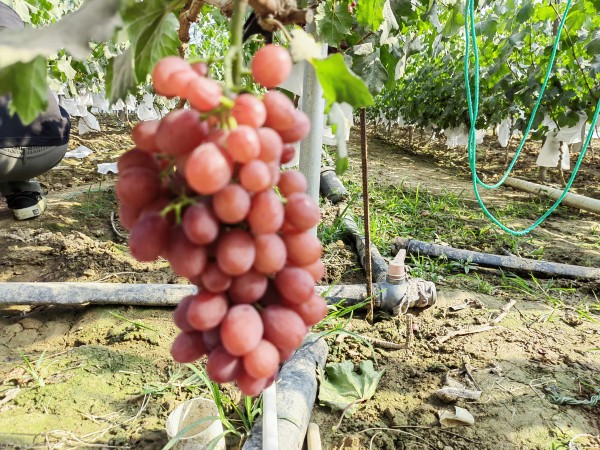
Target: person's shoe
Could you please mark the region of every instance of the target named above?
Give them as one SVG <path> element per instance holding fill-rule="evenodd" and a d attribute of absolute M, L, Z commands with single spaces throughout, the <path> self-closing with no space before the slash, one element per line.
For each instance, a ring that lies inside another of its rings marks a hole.
<path fill-rule="evenodd" d="M 39 192 L 29 191 L 24 192 L 18 192 L 7 195 L 6 198 L 8 208 L 12 210 L 16 220 L 24 220 L 33 218 L 41 215 L 46 210 L 46 200 Z"/>

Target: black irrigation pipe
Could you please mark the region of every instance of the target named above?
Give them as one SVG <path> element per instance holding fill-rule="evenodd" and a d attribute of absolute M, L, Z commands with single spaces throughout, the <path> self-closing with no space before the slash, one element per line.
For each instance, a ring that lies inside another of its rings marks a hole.
<path fill-rule="evenodd" d="M 515 256 L 502 256 L 460 249 L 414 240 L 396 237 L 392 246 L 395 250 L 406 249 L 407 253 L 438 257 L 445 256 L 452 260 L 465 262 L 469 261 L 485 267 L 501 268 L 516 272 L 532 273 L 539 276 L 569 278 L 593 280 L 600 280 L 600 268 L 578 266 L 523 258 Z"/>
<path fill-rule="evenodd" d="M 349 198 L 349 193 L 336 175 L 333 168 L 325 167 L 321 170 L 320 189 L 322 196 L 328 199 L 335 204 L 340 202 Z M 366 271 L 366 243 L 365 238 L 360 232 L 358 226 L 351 214 L 346 214 L 341 218 L 348 237 L 352 240 L 360 259 L 361 264 Z M 388 265 L 385 259 L 381 255 L 377 248 L 371 243 L 370 248 L 371 258 L 372 280 L 375 282 L 381 282 L 385 280 L 387 273 Z"/>

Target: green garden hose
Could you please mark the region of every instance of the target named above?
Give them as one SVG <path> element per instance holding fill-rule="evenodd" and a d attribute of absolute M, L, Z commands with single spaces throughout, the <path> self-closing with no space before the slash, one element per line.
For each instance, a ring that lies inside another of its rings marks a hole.
<path fill-rule="evenodd" d="M 578 172 L 583 159 L 591 141 L 600 110 L 600 99 L 598 102 L 592 119 L 590 131 L 586 138 L 576 163 L 572 174 L 562 194 L 548 210 L 530 226 L 522 230 L 515 230 L 508 227 L 490 213 L 486 207 L 479 193 L 479 186 L 488 189 L 496 189 L 502 185 L 512 170 L 523 148 L 529 134 L 552 72 L 560 38 L 572 0 L 567 0 L 565 11 L 558 27 L 555 41 L 544 80 L 522 139 L 516 153 L 503 176 L 498 182 L 492 185 L 488 185 L 482 182 L 477 175 L 476 162 L 477 158 L 476 129 L 479 101 L 479 55 L 476 38 L 474 14 L 475 16 L 474 0 L 467 0 L 465 19 L 465 35 L 466 45 L 465 49 L 464 70 L 470 126 L 468 145 L 468 156 L 475 196 L 484 213 L 492 222 L 503 230 L 513 235 L 518 236 L 524 235 L 530 232 L 538 226 L 558 207 L 569 191 Z M 471 42 L 473 46 L 474 62 L 474 99 L 472 94 L 469 74 L 470 48 Z"/>

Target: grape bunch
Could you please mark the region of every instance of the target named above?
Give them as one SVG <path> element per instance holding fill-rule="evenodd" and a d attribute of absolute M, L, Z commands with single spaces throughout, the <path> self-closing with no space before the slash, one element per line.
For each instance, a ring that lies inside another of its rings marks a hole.
<path fill-rule="evenodd" d="M 295 171 L 280 172 L 280 165 L 294 158 L 294 142 L 300 141 L 309 131 L 309 120 L 281 91 L 269 90 L 261 98 L 249 93 L 226 96 L 220 84 L 208 78 L 208 66 L 203 63 L 190 64 L 179 57 L 168 57 L 159 61 L 153 71 L 154 88 L 161 96 L 186 98 L 191 109 L 174 110 L 160 120 L 139 123 L 131 132 L 135 148 L 122 155 L 118 162 L 119 178 L 116 186 L 120 220 L 130 231 L 129 245 L 131 254 L 139 261 L 153 261 L 162 256 L 168 261 L 174 273 L 198 286 L 198 293 L 184 298 L 175 310 L 174 321 L 181 331 L 172 345 L 172 356 L 177 362 L 188 363 L 208 355 L 206 369 L 211 379 L 219 383 L 235 382 L 246 395 L 257 395 L 274 380 L 280 365 L 300 346 L 309 328 L 325 316 L 327 309 L 323 298 L 314 293 L 314 284 L 323 276 L 322 245 L 310 231 L 320 220 L 319 208 L 306 193 L 307 183 L 303 175 Z M 287 78 L 291 70 L 291 59 L 286 49 L 268 44 L 256 53 L 251 63 L 251 72 L 255 81 L 266 88 L 274 88 Z"/>

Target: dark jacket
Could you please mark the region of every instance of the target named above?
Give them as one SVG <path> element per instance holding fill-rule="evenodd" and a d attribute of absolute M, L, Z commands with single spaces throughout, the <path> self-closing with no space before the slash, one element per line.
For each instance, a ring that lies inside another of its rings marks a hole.
<path fill-rule="evenodd" d="M 0 96 L 0 148 L 42 146 L 57 146 L 67 144 L 69 139 L 70 127 L 70 121 L 67 112 L 58 105 L 52 92 L 48 88 L 48 108 L 29 125 L 24 125 L 17 115 L 10 116 L 8 107 L 10 95 Z M 0 1 L 0 32 L 7 32 L 7 29 L 21 29 L 25 26 L 19 16 L 9 7 Z"/>

